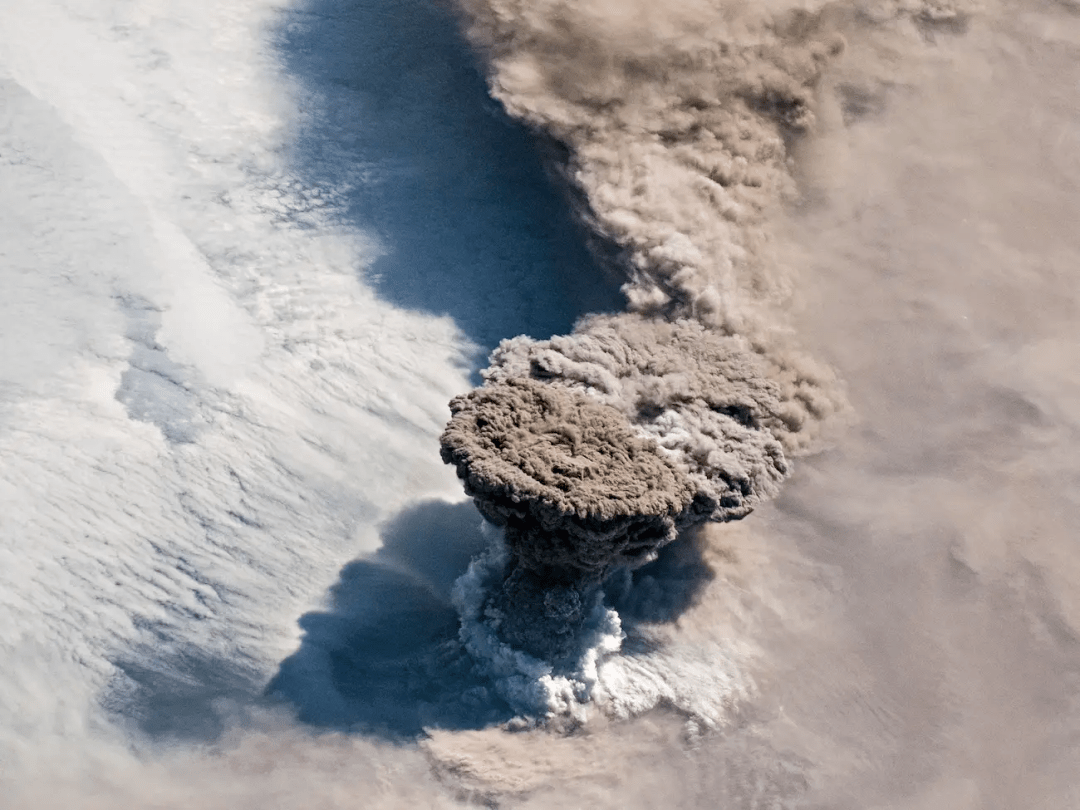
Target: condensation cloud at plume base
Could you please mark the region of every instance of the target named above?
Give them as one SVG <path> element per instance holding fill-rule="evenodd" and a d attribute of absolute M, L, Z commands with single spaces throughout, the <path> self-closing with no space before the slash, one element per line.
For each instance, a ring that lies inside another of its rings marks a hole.
<path fill-rule="evenodd" d="M 453 400 L 441 451 L 486 519 L 499 528 L 489 552 L 475 561 L 454 589 L 463 643 L 511 706 L 531 716 L 583 716 L 589 703 L 620 717 L 666 702 L 713 723 L 722 720 L 722 706 L 737 688 L 730 662 L 716 661 L 711 710 L 681 699 L 672 663 L 661 654 L 635 653 L 632 663 L 618 654 L 625 634 L 611 594 L 633 590 L 633 573 L 679 536 L 706 522 L 736 521 L 777 494 L 795 456 L 814 451 L 823 426 L 849 411 L 842 385 L 833 372 L 801 349 L 785 319 L 790 280 L 770 251 L 769 215 L 797 195 L 789 146 L 814 126 L 815 86 L 844 47 L 828 12 L 736 10 L 703 1 L 675 10 L 644 2 L 524 3 L 511 0 L 461 0 L 462 22 L 468 38 L 486 64 L 492 93 L 507 110 L 557 146 L 555 169 L 595 238 L 596 251 L 625 282 L 626 312 L 584 317 L 571 334 L 540 341 L 522 337 L 504 341 L 493 354 L 481 387 Z"/>

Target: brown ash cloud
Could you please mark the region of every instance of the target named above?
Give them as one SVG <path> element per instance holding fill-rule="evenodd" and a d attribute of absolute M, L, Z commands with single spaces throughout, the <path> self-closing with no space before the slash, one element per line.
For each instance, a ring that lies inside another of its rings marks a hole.
<path fill-rule="evenodd" d="M 613 272 L 622 275 L 626 312 L 583 319 L 571 334 L 542 341 L 514 337 L 495 350 L 482 387 L 454 401 L 442 451 L 487 519 L 504 527 L 509 556 L 503 590 L 491 598 L 504 640 L 544 658 L 566 653 L 606 573 L 647 561 L 682 529 L 706 521 L 736 520 L 776 493 L 791 467 L 788 457 L 813 447 L 823 421 L 846 407 L 841 387 L 830 370 L 800 350 L 783 317 L 793 288 L 792 273 L 772 256 L 768 221 L 773 211 L 796 196 L 789 145 L 814 126 L 814 89 L 824 69 L 843 49 L 818 15 L 804 10 L 779 14 L 702 0 L 670 8 L 638 0 L 568 2 L 505 0 L 460 0 L 463 27 L 487 69 L 492 94 L 511 114 L 560 147 L 554 169 Z"/>

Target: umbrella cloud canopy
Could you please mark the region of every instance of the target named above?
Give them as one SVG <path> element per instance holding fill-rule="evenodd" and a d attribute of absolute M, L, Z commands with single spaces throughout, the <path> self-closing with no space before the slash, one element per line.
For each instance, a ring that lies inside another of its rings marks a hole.
<path fill-rule="evenodd" d="M 498 525 L 506 526 L 517 558 L 533 570 L 554 567 L 599 574 L 618 560 L 637 560 L 674 536 L 677 525 L 685 520 L 695 494 L 690 479 L 661 454 L 655 441 L 639 436 L 618 410 L 570 389 L 546 385 L 529 379 L 511 378 L 455 399 L 451 406 L 454 416 L 443 438 L 443 458 L 456 467 L 483 514 Z"/>
<path fill-rule="evenodd" d="M 618 410 L 639 435 L 655 438 L 662 453 L 694 483 L 694 505 L 684 523 L 706 520 L 728 520 L 745 516 L 759 499 L 773 495 L 788 470 L 781 439 L 801 425 L 799 410 L 783 399 L 781 387 L 768 377 L 768 367 L 741 338 L 728 336 L 692 320 L 663 321 L 632 314 L 593 317 L 580 324 L 574 334 L 540 342 L 521 337 L 505 342 L 495 351 L 485 377 L 489 382 L 528 377 L 586 393 Z"/>

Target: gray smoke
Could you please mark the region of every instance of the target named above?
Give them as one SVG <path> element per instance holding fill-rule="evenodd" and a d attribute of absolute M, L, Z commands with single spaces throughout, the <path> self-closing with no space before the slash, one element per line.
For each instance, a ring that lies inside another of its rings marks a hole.
<path fill-rule="evenodd" d="M 650 560 L 680 530 L 701 522 L 739 519 L 776 492 L 791 468 L 786 454 L 809 449 L 824 418 L 843 408 L 843 397 L 832 373 L 797 350 L 782 317 L 791 281 L 769 251 L 768 213 L 795 194 L 788 143 L 814 125 L 814 86 L 827 63 L 843 49 L 840 40 L 822 34 L 819 17 L 801 10 L 776 17 L 703 1 L 661 10 L 646 1 L 460 0 L 465 30 L 487 66 L 492 93 L 511 113 L 557 147 L 554 167 L 594 237 L 598 255 L 625 279 L 626 313 L 585 318 L 570 335 L 539 342 L 524 338 L 508 339 L 495 352 L 483 386 L 451 403 L 453 417 L 442 438 L 442 451 L 487 519 L 504 527 L 509 556 L 503 588 L 490 599 L 503 639 L 549 660 L 567 654 L 606 574 Z"/>

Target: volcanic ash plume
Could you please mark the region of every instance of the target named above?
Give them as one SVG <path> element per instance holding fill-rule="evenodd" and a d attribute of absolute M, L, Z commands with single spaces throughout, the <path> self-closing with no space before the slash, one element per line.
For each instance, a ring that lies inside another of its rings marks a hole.
<path fill-rule="evenodd" d="M 714 1 L 671 4 L 615 0 L 461 0 L 466 32 L 486 63 L 493 95 L 555 147 L 556 165 L 604 260 L 625 277 L 628 313 L 585 318 L 571 334 L 546 340 L 508 339 L 495 352 L 481 388 L 454 400 L 441 448 L 487 519 L 505 529 L 503 583 L 489 595 L 483 614 L 505 643 L 551 662 L 568 657 L 598 606 L 602 580 L 614 570 L 646 563 L 681 530 L 700 522 L 739 519 L 776 492 L 790 468 L 785 453 L 807 449 L 820 423 L 844 404 L 831 373 L 798 351 L 780 315 L 790 284 L 769 255 L 768 212 L 795 193 L 786 145 L 813 124 L 813 85 L 840 45 L 808 11 L 775 16 Z"/>
<path fill-rule="evenodd" d="M 565 653 L 591 604 L 587 595 L 613 567 L 644 563 L 680 529 L 705 520 L 728 520 L 746 515 L 757 501 L 774 493 L 788 468 L 781 445 L 769 428 L 783 429 L 779 387 L 764 376 L 762 365 L 739 338 L 720 335 L 691 320 L 670 323 L 632 316 L 592 318 L 573 335 L 539 343 L 521 337 L 504 343 L 495 353 L 483 387 L 450 403 L 453 417 L 443 437 L 443 459 L 454 465 L 484 516 L 504 528 L 510 555 L 510 572 L 498 603 L 505 608 L 504 635 L 531 652 L 544 656 Z"/>

